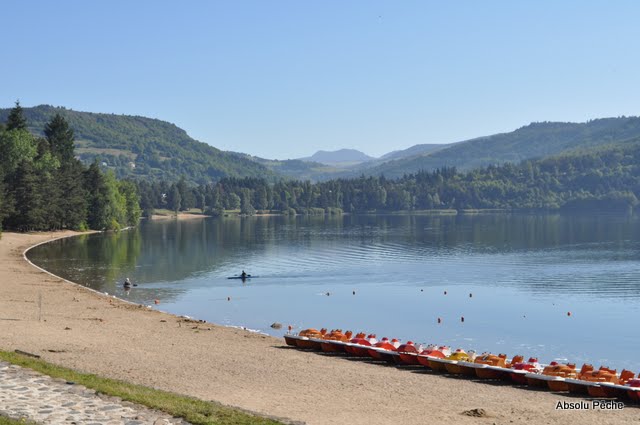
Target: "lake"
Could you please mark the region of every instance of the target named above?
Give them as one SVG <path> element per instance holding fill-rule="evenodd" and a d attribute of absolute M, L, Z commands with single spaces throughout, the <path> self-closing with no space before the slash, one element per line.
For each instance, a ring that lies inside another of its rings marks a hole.
<path fill-rule="evenodd" d="M 640 371 L 634 323 L 640 323 L 640 221 L 634 216 L 489 214 L 448 216 L 411 216 L 263 217 L 144 221 L 137 228 L 117 233 L 96 234 L 58 240 L 31 250 L 28 256 L 36 264 L 66 279 L 160 310 L 226 325 L 241 326 L 280 337 L 288 326 L 360 330 L 416 342 L 443 344 L 468 349 L 538 357 L 543 362 L 557 360 L 601 364 Z M 226 279 L 243 271 L 259 277 L 245 281 Z M 121 286 L 126 276 L 139 285 L 127 292 Z M 282 331 L 269 328 L 274 321 L 284 324 Z"/>

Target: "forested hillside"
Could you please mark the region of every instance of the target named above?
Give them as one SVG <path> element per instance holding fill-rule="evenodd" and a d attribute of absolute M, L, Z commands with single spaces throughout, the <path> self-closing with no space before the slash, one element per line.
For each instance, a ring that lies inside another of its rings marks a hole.
<path fill-rule="evenodd" d="M 352 179 L 338 179 L 315 184 L 297 181 L 281 181 L 273 185 L 263 179 L 250 178 L 240 179 L 226 179 L 198 187 L 178 186 L 160 182 L 150 184 L 143 182 L 139 188 L 144 209 L 159 207 L 176 209 L 197 206 L 219 213 L 224 209 L 241 209 L 242 213 L 253 214 L 256 209 L 303 213 L 350 212 L 384 212 L 441 209 L 457 209 L 551 210 L 570 209 L 590 212 L 597 210 L 630 212 L 637 205 L 640 194 L 640 138 L 633 141 L 588 149 L 545 159 L 481 168 L 465 173 L 446 167 L 432 171 L 423 171 L 396 179 L 387 179 L 383 177 L 363 177 Z M 186 205 L 173 203 L 173 199 L 190 199 Z M 167 199 L 162 197 L 162 193 L 175 193 Z"/>
<path fill-rule="evenodd" d="M 549 122 L 533 123 L 509 133 L 499 134 L 456 143 L 436 151 L 387 162 L 377 166 L 365 169 L 358 169 L 344 176 L 364 174 L 375 176 L 383 174 L 387 177 L 400 177 L 408 173 L 415 173 L 421 170 L 429 171 L 444 167 L 455 167 L 460 170 L 469 170 L 484 166 L 508 163 L 517 163 L 523 160 L 542 158 L 579 148 L 585 148 L 624 141 L 640 137 L 640 118 L 636 117 L 596 119 L 585 123 L 571 123 Z"/>
<path fill-rule="evenodd" d="M 183 174 L 190 182 L 204 182 L 230 176 L 255 176 L 268 177 L 273 174 L 264 166 L 241 156 L 219 150 L 205 143 L 198 142 L 187 135 L 185 131 L 168 122 L 143 117 L 109 114 L 81 112 L 44 105 L 22 109 L 30 131 L 37 135 L 42 135 L 46 124 L 57 114 L 64 118 L 75 132 L 76 154 L 84 164 L 90 164 L 96 159 L 114 171 L 118 178 L 131 177 L 149 179 L 164 179 L 177 181 Z M 0 122 L 6 121 L 10 109 L 0 109 Z"/>

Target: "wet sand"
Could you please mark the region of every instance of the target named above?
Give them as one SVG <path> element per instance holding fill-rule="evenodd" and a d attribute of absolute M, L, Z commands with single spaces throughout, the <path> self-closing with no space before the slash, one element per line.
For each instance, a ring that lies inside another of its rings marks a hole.
<path fill-rule="evenodd" d="M 75 369 L 223 403 L 267 415 L 314 424 L 458 423 L 463 424 L 603 424 L 640 423 L 640 408 L 629 406 L 620 411 L 559 411 L 555 409 L 558 401 L 576 402 L 584 399 L 498 384 L 476 382 L 433 374 L 423 369 L 404 369 L 297 350 L 288 347 L 279 339 L 206 323 L 196 323 L 168 314 L 127 303 L 95 292 L 40 271 L 23 258 L 23 250 L 42 241 L 74 234 L 70 232 L 23 234 L 4 233 L 0 241 L 0 349 L 10 351 L 17 349 L 40 355 L 47 361 Z M 484 409 L 490 417 L 482 418 L 466 416 L 461 412 L 477 408 Z"/>

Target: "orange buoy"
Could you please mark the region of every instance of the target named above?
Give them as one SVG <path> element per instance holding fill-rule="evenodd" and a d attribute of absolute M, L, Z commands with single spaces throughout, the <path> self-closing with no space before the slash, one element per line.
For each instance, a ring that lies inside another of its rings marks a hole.
<path fill-rule="evenodd" d="M 155 304 L 160 304 L 160 300 L 156 299 L 154 301 Z"/>

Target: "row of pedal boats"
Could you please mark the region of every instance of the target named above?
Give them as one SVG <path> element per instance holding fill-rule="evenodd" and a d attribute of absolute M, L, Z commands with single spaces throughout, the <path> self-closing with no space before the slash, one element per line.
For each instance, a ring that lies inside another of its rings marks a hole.
<path fill-rule="evenodd" d="M 585 364 L 579 369 L 572 363 L 563 364 L 554 361 L 546 365 L 540 364 L 536 358 L 529 358 L 526 362 L 520 354 L 510 359 L 504 354 L 485 353 L 478 355 L 472 351 L 466 352 L 460 348 L 454 351 L 445 346 L 429 345 L 425 347 L 415 344 L 411 341 L 401 344 L 399 340 L 384 338 L 377 340 L 375 334 L 358 333 L 354 335 L 349 331 L 343 333 L 340 329 L 329 331 L 324 329 L 306 329 L 296 335 L 288 334 L 283 337 L 287 345 L 299 348 L 332 353 L 343 353 L 350 356 L 378 360 L 397 365 L 416 366 L 424 366 L 434 371 L 480 379 L 510 381 L 516 384 L 549 389 L 556 392 L 567 392 L 601 398 L 619 398 L 640 402 L 640 373 L 637 378 L 632 371 L 623 370 L 619 373 L 615 370 L 602 366 L 598 370 L 589 364 Z"/>

